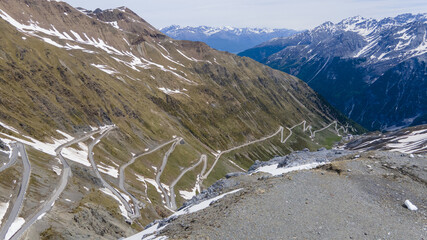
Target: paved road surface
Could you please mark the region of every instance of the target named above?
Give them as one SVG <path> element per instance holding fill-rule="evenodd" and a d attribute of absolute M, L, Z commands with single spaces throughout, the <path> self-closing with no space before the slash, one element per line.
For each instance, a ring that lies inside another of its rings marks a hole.
<path fill-rule="evenodd" d="M 17 218 L 22 207 L 26 191 L 28 187 L 31 173 L 31 166 L 25 149 L 24 144 L 18 142 L 16 143 L 12 143 L 11 145 L 13 153 L 17 153 L 12 155 L 9 163 L 11 162 L 15 162 L 18 155 L 17 152 L 20 152 L 23 163 L 23 174 L 22 181 L 17 198 L 13 205 L 13 207 L 5 224 L 0 232 L 0 239 L 4 239 L 10 227 L 15 220 Z"/>
<path fill-rule="evenodd" d="M 163 158 L 162 164 L 159 170 L 156 175 L 155 180 L 157 184 L 163 193 L 165 198 L 166 204 L 170 209 L 171 206 L 169 197 L 166 191 L 163 187 L 160 181 L 160 178 L 167 164 L 169 155 L 173 152 L 177 144 L 183 139 L 179 137 L 180 138 L 176 138 L 174 142 L 170 148 L 165 154 Z"/>
<path fill-rule="evenodd" d="M 120 192 L 119 192 L 106 181 L 104 179 L 100 173 L 96 164 L 93 157 L 94 156 L 93 149 L 96 144 L 98 144 L 101 139 L 105 136 L 112 130 L 116 127 L 110 127 L 102 133 L 102 134 L 92 141 L 88 148 L 88 154 L 89 160 L 96 175 L 100 180 L 103 186 L 111 191 L 114 195 L 118 197 L 125 207 L 125 208 L 128 213 L 128 215 L 131 219 L 131 220 L 137 217 L 138 217 L 139 210 L 137 214 L 133 209 L 132 209 L 128 201 L 124 198 Z"/>
<path fill-rule="evenodd" d="M 139 207 L 142 203 L 138 200 L 131 194 L 128 192 L 124 185 L 125 177 L 125 169 L 136 161 L 136 159 L 137 159 L 141 157 L 152 153 L 171 143 L 175 141 L 175 139 L 170 141 L 169 141 L 160 145 L 153 149 L 143 153 L 133 156 L 131 160 L 127 163 L 121 166 L 119 172 L 119 188 L 128 195 L 130 196 L 134 204 L 135 219 L 136 217 L 137 219 L 140 215 Z"/>
<path fill-rule="evenodd" d="M 58 147 L 55 151 L 63 166 L 62 175 L 58 187 L 51 196 L 48 201 L 45 202 L 40 210 L 24 223 L 24 225 L 12 236 L 11 240 L 15 240 L 19 239 L 22 234 L 34 223 L 43 215 L 49 211 L 52 207 L 54 203 L 59 197 L 62 193 L 67 185 L 69 177 L 72 175 L 71 169 L 66 161 L 63 157 L 61 153 L 62 149 L 70 146 L 76 143 L 84 141 L 89 138 L 93 135 L 100 132 L 102 130 L 97 130 L 79 138 L 73 140 L 62 145 Z"/>

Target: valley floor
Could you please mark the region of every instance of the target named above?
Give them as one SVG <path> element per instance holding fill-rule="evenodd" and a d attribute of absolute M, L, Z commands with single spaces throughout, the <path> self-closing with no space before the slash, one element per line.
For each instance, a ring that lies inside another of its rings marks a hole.
<path fill-rule="evenodd" d="M 260 172 L 250 175 L 246 175 L 229 178 L 223 192 L 228 192 L 234 189 L 244 188 L 236 193 L 228 195 L 212 204 L 207 208 L 196 213 L 184 215 L 172 221 L 156 236 L 166 236 L 170 239 L 427 239 L 427 155 L 410 156 L 406 154 L 375 151 L 362 153 L 349 152 L 327 164 L 312 170 L 296 171 L 273 177 L 269 174 Z M 419 208 L 413 212 L 404 206 L 405 200 L 409 200 Z"/>

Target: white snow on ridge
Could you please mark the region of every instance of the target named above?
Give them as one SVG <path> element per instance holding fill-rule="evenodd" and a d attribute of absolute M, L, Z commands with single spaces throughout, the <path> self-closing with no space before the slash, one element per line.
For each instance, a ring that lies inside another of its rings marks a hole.
<path fill-rule="evenodd" d="M 37 22 L 30 20 L 30 24 L 29 25 L 21 24 L 21 23 L 17 21 L 5 12 L 4 11 L 0 9 L 0 15 L 4 20 L 8 22 L 20 31 L 34 36 L 34 32 L 40 32 L 45 34 L 48 35 L 57 37 L 61 39 L 68 40 L 74 40 L 68 36 L 68 37 L 61 33 L 52 25 L 51 24 L 52 29 L 45 29 L 37 25 Z"/>
<path fill-rule="evenodd" d="M 187 81 L 185 82 L 193 83 L 192 81 L 188 79 L 173 71 L 166 68 L 162 65 L 155 63 L 144 58 L 135 56 L 133 53 L 126 51 L 124 55 L 131 58 L 133 60 L 129 61 L 126 61 L 115 57 L 111 57 L 116 61 L 121 63 L 134 70 L 140 72 L 139 68 L 146 69 L 150 69 L 151 64 L 152 65 L 159 68 L 162 71 L 171 73 L 182 80 Z M 168 58 L 162 54 L 167 60 L 175 62 L 176 64 L 180 64 Z"/>
<path fill-rule="evenodd" d="M 378 38 L 366 40 L 370 43 L 368 44 L 364 47 L 357 53 L 352 57 L 356 57 L 355 58 L 362 56 L 367 53 L 373 48 L 376 46 L 380 39 L 380 37 L 376 37 Z"/>
<path fill-rule="evenodd" d="M 314 163 L 305 164 L 297 166 L 281 168 L 278 168 L 278 164 L 275 164 L 261 167 L 254 171 L 256 172 L 253 173 L 262 172 L 268 173 L 274 176 L 280 175 L 286 173 L 303 170 L 308 170 L 327 164 L 327 162 L 323 162 L 319 163 L 318 162 L 314 162 Z"/>
<path fill-rule="evenodd" d="M 85 48 L 74 46 L 69 46 L 68 43 L 66 47 L 48 38 L 39 36 L 35 32 L 42 33 L 49 36 L 58 37 L 59 39 L 71 41 L 76 42 L 87 45 L 90 45 L 103 50 L 109 54 L 124 55 L 122 52 L 111 46 L 105 43 L 102 39 L 98 38 L 98 39 L 88 37 L 86 33 L 82 33 L 86 39 L 85 40 L 77 33 L 70 29 L 71 34 L 74 35 L 75 39 L 65 32 L 61 33 L 51 24 L 51 29 L 46 29 L 41 27 L 36 24 L 38 23 L 31 20 L 30 21 L 29 25 L 23 24 L 17 21 L 9 15 L 4 11 L 0 9 L 0 17 L 7 21 L 17 29 L 22 32 L 27 34 L 41 39 L 47 43 L 52 45 L 56 47 L 63 48 L 68 50 L 77 49 L 82 50 Z M 116 27 L 114 23 L 108 23 L 112 26 Z M 85 50 L 87 52 L 93 53 L 93 51 Z"/>
<path fill-rule="evenodd" d="M 93 66 L 106 73 L 110 75 L 116 74 L 119 73 L 118 71 L 113 68 L 110 67 L 106 65 L 91 64 L 91 66 Z"/>
<path fill-rule="evenodd" d="M 119 30 L 121 30 L 119 26 L 117 21 L 112 21 L 114 22 L 107 22 L 105 23 L 109 24 L 115 28 Z"/>
<path fill-rule="evenodd" d="M 188 96 L 186 97 L 190 97 L 189 95 L 183 92 L 180 91 L 182 90 L 174 90 L 162 87 L 161 87 L 157 89 L 159 89 L 159 90 L 168 95 L 177 94 L 182 94 Z"/>
<path fill-rule="evenodd" d="M 5 238 L 7 240 L 11 238 L 22 226 L 25 222 L 25 219 L 18 217 L 12 224 L 8 230 L 6 235 Z"/>
<path fill-rule="evenodd" d="M 399 152 L 409 154 L 415 153 L 416 152 L 427 148 L 427 146 L 424 146 L 427 141 L 427 130 L 418 130 L 420 131 L 415 131 L 409 134 L 395 139 L 396 143 L 390 143 L 386 145 L 392 152 Z"/>
<path fill-rule="evenodd" d="M 409 54 L 411 54 L 412 57 L 421 55 L 425 53 L 427 53 L 427 38 L 426 40 L 427 32 L 427 28 L 424 33 L 423 39 L 419 46 L 416 48 L 410 51 Z"/>
<path fill-rule="evenodd" d="M 175 50 L 181 55 L 188 60 L 196 62 L 199 60 L 192 58 L 191 58 L 187 56 L 183 53 L 177 49 Z"/>

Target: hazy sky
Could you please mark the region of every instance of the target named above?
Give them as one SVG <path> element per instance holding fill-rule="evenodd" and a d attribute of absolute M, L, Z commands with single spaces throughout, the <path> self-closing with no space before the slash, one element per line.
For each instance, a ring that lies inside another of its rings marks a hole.
<path fill-rule="evenodd" d="M 97 8 L 105 9 L 123 6 L 127 6 L 155 27 L 159 28 L 175 24 L 183 26 L 197 26 L 201 25 L 214 26 L 259 27 L 305 29 L 310 29 L 326 21 L 337 22 L 345 18 L 358 15 L 365 17 L 380 18 L 406 13 L 427 13 L 427 0 L 265 0 L 261 1 L 249 0 L 120 0 L 64 0 L 75 7 L 82 7 L 93 10 Z"/>

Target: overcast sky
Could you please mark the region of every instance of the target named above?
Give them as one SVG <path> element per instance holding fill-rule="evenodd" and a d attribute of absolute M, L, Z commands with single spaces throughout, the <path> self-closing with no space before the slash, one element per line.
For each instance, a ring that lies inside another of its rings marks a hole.
<path fill-rule="evenodd" d="M 105 9 L 123 6 L 127 6 L 155 27 L 159 28 L 175 24 L 183 26 L 198 26 L 202 25 L 215 26 L 258 27 L 304 29 L 310 29 L 326 21 L 337 22 L 345 18 L 357 15 L 379 19 L 384 17 L 393 16 L 404 13 L 427 13 L 427 0 L 120 0 L 64 0 L 75 7 L 82 7 L 92 10 L 98 8 Z"/>

